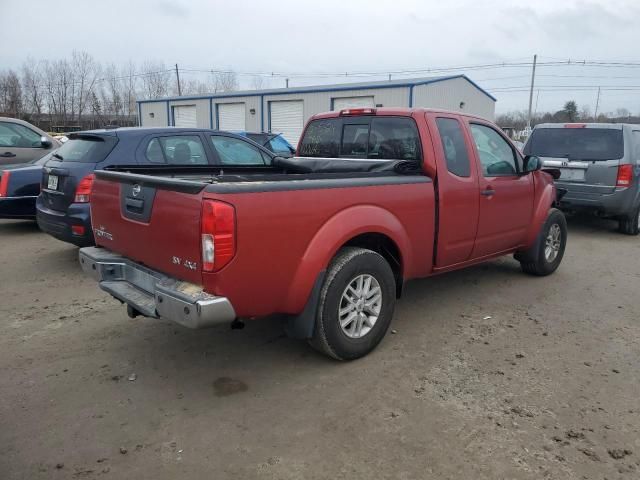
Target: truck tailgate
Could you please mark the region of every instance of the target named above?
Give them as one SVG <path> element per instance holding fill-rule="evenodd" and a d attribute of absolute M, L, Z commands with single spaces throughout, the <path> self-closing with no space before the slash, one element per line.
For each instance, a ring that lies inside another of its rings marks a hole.
<path fill-rule="evenodd" d="M 197 284 L 202 284 L 201 268 L 200 223 L 203 184 L 178 180 L 149 177 L 144 178 L 138 175 L 112 172 L 97 172 L 91 196 L 91 214 L 96 244 L 155 270 L 160 271 L 175 278 Z"/>

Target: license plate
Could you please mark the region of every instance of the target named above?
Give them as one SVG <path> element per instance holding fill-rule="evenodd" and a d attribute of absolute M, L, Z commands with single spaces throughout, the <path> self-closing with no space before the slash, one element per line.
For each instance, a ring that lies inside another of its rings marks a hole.
<path fill-rule="evenodd" d="M 48 180 L 47 188 L 51 190 L 57 190 L 58 186 L 58 176 L 54 175 L 49 175 Z"/>
<path fill-rule="evenodd" d="M 560 180 L 579 181 L 584 181 L 585 177 L 585 170 L 581 169 L 572 169 L 560 168 L 561 173 Z"/>

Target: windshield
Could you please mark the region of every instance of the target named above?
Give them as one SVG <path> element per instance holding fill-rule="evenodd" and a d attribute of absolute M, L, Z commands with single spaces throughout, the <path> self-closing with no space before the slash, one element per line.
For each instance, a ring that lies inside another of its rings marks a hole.
<path fill-rule="evenodd" d="M 282 136 L 278 135 L 271 138 L 269 143 L 272 151 L 275 153 L 291 155 L 292 151 L 292 148 L 286 140 Z"/>
<path fill-rule="evenodd" d="M 592 128 L 542 128 L 534 130 L 524 149 L 524 154 L 545 157 L 553 157 L 591 161 L 599 161 L 622 158 L 624 153 L 622 130 L 618 129 Z"/>

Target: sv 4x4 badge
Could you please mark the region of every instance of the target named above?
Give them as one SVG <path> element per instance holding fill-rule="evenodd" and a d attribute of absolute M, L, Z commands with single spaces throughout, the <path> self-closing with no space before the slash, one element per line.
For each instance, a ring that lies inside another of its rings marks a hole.
<path fill-rule="evenodd" d="M 197 268 L 197 264 L 198 263 L 187 260 L 182 260 L 180 257 L 174 256 L 172 258 L 172 263 L 178 265 L 182 265 L 187 269 L 195 271 Z"/>

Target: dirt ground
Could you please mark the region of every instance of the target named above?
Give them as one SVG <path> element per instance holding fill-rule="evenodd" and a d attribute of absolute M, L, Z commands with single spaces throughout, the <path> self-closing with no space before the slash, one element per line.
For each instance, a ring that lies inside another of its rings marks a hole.
<path fill-rule="evenodd" d="M 251 479 L 255 478 L 410 479 L 639 479 L 640 471 L 640 239 L 615 233 L 613 222 L 573 219 L 565 259 L 556 275 L 541 279 L 523 275 L 514 259 L 507 258 L 464 271 L 410 283 L 396 309 L 393 330 L 374 353 L 361 360 L 342 364 L 318 355 L 304 343 L 284 337 L 279 318 L 254 321 L 241 331 L 224 328 L 193 332 L 163 321 L 128 318 L 124 308 L 81 274 L 77 261 L 77 249 L 40 233 L 32 223 L 0 221 L 0 469 L 1 479 Z"/>

